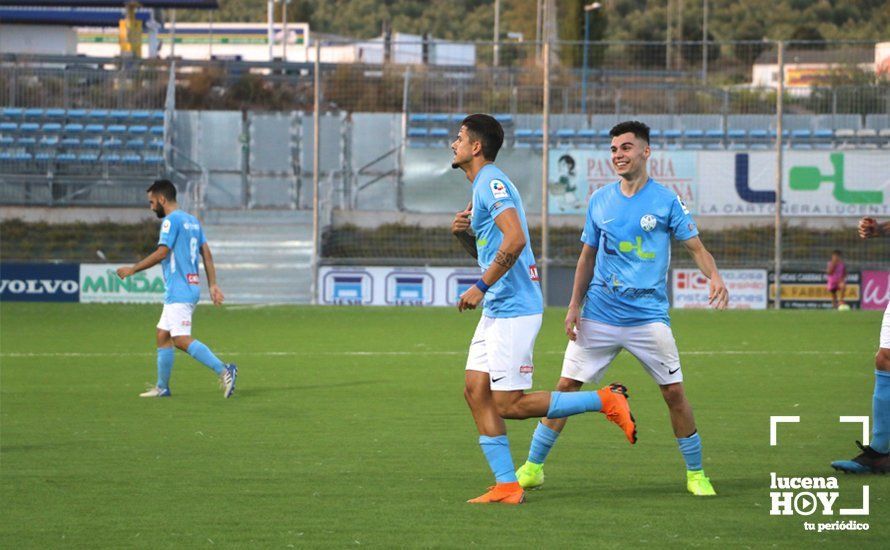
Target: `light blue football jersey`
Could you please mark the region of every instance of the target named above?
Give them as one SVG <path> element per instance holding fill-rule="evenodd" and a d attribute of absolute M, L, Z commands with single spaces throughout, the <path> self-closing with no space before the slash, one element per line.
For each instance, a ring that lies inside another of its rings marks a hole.
<path fill-rule="evenodd" d="M 503 234 L 494 221 L 497 216 L 511 208 L 516 210 L 526 239 L 526 244 L 515 264 L 488 290 L 485 296 L 483 313 L 489 317 L 506 318 L 543 313 L 543 299 L 535 260 L 531 247 L 526 218 L 521 198 L 515 186 L 501 170 L 492 164 L 487 164 L 478 173 L 473 183 L 473 205 L 471 225 L 475 233 L 479 265 L 484 272 L 492 263 L 503 240 Z"/>
<path fill-rule="evenodd" d="M 669 325 L 669 305 L 666 288 L 672 237 L 683 242 L 698 235 L 697 227 L 686 206 L 675 192 L 650 179 L 632 198 L 621 193 L 619 181 L 598 190 L 591 196 L 581 241 L 597 250 L 594 274 L 588 289 L 582 318 L 589 319 L 616 326 L 637 326 L 654 322 L 662 322 Z"/>
<path fill-rule="evenodd" d="M 206 241 L 200 222 L 193 216 L 181 210 L 175 210 L 163 219 L 158 244 L 169 247 L 170 252 L 162 262 L 163 274 L 166 288 L 165 303 L 187 303 L 196 304 L 200 297 L 200 285 L 199 268 L 201 247 Z"/>

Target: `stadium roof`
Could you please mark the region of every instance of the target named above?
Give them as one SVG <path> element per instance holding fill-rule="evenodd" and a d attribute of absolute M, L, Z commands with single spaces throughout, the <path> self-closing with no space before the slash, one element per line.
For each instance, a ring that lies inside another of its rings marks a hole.
<path fill-rule="evenodd" d="M 0 6 L 0 23 L 13 24 L 54 25 L 94 27 L 117 27 L 121 18 L 122 11 L 118 9 L 100 8 L 55 8 L 41 7 L 37 8 L 7 7 Z M 136 18 L 144 23 L 150 19 L 150 10 L 142 8 L 136 11 Z"/>
<path fill-rule="evenodd" d="M 121 8 L 130 3 L 126 0 L 0 0 L 0 6 L 35 7 L 72 7 L 76 8 L 91 7 L 116 7 Z M 219 5 L 218 0 L 138 0 L 139 6 L 145 8 L 169 8 L 192 9 L 218 9 Z"/>

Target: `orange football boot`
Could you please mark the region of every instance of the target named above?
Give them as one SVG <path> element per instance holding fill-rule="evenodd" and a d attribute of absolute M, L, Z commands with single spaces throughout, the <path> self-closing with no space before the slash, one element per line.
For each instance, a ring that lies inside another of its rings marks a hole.
<path fill-rule="evenodd" d="M 626 387 L 618 383 L 612 383 L 607 386 L 597 391 L 602 403 L 602 407 L 601 412 L 606 415 L 608 420 L 618 425 L 624 432 L 628 440 L 631 444 L 635 444 L 637 440 L 636 424 L 627 401 L 628 396 Z"/>
<path fill-rule="evenodd" d="M 489 491 L 479 497 L 466 501 L 470 503 L 487 503 L 520 504 L 524 502 L 524 491 L 518 482 L 508 482 L 504 483 L 499 483 L 489 488 Z"/>

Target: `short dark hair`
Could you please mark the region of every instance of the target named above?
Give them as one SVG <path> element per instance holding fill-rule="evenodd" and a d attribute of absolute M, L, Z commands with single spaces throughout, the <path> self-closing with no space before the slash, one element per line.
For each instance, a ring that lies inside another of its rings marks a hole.
<path fill-rule="evenodd" d="M 162 179 L 158 180 L 155 180 L 151 186 L 145 191 L 148 193 L 161 195 L 169 201 L 175 201 L 177 193 L 175 185 L 170 181 L 166 179 Z"/>
<path fill-rule="evenodd" d="M 645 124 L 639 121 L 625 121 L 617 124 L 610 130 L 609 135 L 613 138 L 629 132 L 634 134 L 638 138 L 644 140 L 648 145 L 650 142 L 650 128 Z"/>
<path fill-rule="evenodd" d="M 565 154 L 559 157 L 558 162 L 565 162 L 569 166 L 569 170 L 570 174 L 574 174 L 574 170 L 576 165 L 575 160 L 569 154 Z"/>
<path fill-rule="evenodd" d="M 461 125 L 466 127 L 468 133 L 472 134 L 472 137 L 482 143 L 482 154 L 485 159 L 489 161 L 494 161 L 504 141 L 504 132 L 502 126 L 494 117 L 484 114 L 471 114 L 462 121 Z"/>
<path fill-rule="evenodd" d="M 832 251 L 832 254 L 839 255 L 837 256 L 841 256 L 843 255 L 841 250 L 840 249 L 836 249 Z"/>

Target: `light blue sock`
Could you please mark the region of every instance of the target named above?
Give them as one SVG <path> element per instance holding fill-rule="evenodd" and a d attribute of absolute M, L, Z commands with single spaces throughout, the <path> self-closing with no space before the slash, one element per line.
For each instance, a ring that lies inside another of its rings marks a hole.
<path fill-rule="evenodd" d="M 573 392 L 566 392 L 552 391 L 550 405 L 547 414 L 547 418 L 561 418 L 591 411 L 600 411 L 602 407 L 602 403 L 599 396 L 595 391 Z"/>
<path fill-rule="evenodd" d="M 175 356 L 173 347 L 166 348 L 157 348 L 157 368 L 158 376 L 157 387 L 165 389 L 169 389 L 169 383 Z"/>
<path fill-rule="evenodd" d="M 204 344 L 197 340 L 193 340 L 187 349 L 187 353 L 195 359 L 213 370 L 217 374 L 221 374 L 225 368 L 225 364 L 215 356 L 211 350 Z"/>
<path fill-rule="evenodd" d="M 506 435 L 502 435 L 494 437 L 479 435 L 479 444 L 498 483 L 517 482 L 509 446 L 509 442 Z"/>
<path fill-rule="evenodd" d="M 697 471 L 702 469 L 702 449 L 700 437 L 697 431 L 690 436 L 685 438 L 677 438 L 678 445 L 686 463 L 687 470 Z"/>
<path fill-rule="evenodd" d="M 543 464 L 561 432 L 559 432 L 551 429 L 542 423 L 539 422 L 534 432 L 529 453 L 528 461 L 537 464 Z"/>
<path fill-rule="evenodd" d="M 890 452 L 890 372 L 881 371 L 875 370 L 875 385 L 873 397 L 873 426 L 872 437 L 870 445 L 873 449 L 881 453 L 885 453 Z"/>

